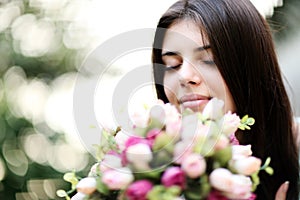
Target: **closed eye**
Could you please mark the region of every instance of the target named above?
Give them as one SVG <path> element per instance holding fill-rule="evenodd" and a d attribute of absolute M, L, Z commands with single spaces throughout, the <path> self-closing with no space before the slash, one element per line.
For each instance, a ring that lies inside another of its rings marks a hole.
<path fill-rule="evenodd" d="M 174 70 L 178 69 L 182 64 L 181 63 L 175 66 L 167 66 L 165 67 L 165 71 Z"/>
<path fill-rule="evenodd" d="M 206 60 L 202 61 L 202 62 L 208 65 L 215 65 L 214 61 L 212 60 Z"/>

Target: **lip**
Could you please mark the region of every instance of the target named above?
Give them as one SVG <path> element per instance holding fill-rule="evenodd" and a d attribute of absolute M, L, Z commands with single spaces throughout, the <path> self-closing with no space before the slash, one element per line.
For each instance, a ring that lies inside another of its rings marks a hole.
<path fill-rule="evenodd" d="M 204 104 L 205 106 L 211 98 L 211 97 L 206 96 L 198 94 L 187 94 L 189 95 L 185 95 L 180 98 L 179 102 L 183 107 L 184 109 L 189 108 L 195 111 L 198 111 L 204 108 Z"/>

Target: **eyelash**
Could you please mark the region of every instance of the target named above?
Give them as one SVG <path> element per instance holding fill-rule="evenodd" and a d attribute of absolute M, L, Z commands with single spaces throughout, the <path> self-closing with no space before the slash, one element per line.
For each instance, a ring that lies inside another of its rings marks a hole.
<path fill-rule="evenodd" d="M 179 65 L 173 66 L 167 66 L 165 69 L 165 71 L 174 70 L 180 67 L 182 64 L 180 63 Z M 202 63 L 209 65 L 215 65 L 214 61 L 210 60 L 205 60 L 200 62 L 204 62 Z"/>

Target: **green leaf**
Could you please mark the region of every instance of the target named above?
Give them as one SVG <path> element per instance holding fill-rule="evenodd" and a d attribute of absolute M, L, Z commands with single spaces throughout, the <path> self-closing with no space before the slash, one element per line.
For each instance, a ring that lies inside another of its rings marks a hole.
<path fill-rule="evenodd" d="M 260 180 L 258 175 L 259 171 L 251 175 L 252 183 L 253 181 L 252 187 L 252 191 L 255 191 L 257 187 L 260 183 Z"/>
<path fill-rule="evenodd" d="M 77 177 L 76 176 L 75 172 L 67 172 L 69 173 L 65 173 L 63 177 L 64 180 L 72 184 L 71 185 L 72 190 L 74 190 L 79 181 Z"/>
<path fill-rule="evenodd" d="M 255 119 L 251 117 L 247 119 L 247 124 L 251 126 L 252 125 L 255 123 Z"/>
<path fill-rule="evenodd" d="M 247 121 L 248 117 L 248 115 L 247 115 L 243 116 L 243 118 L 241 119 L 241 123 L 243 123 L 243 124 Z"/>
<path fill-rule="evenodd" d="M 232 158 L 232 149 L 230 145 L 229 147 L 227 147 L 223 149 L 216 151 L 215 150 L 215 154 L 213 156 L 219 164 L 223 167 L 225 167 L 230 159 Z"/>
<path fill-rule="evenodd" d="M 109 192 L 109 190 L 107 186 L 102 182 L 101 177 L 99 177 L 98 179 L 97 177 L 96 183 L 97 181 L 97 185 L 96 188 L 97 186 L 97 191 L 98 191 L 102 194 L 103 194 L 107 195 Z"/>
<path fill-rule="evenodd" d="M 269 167 L 268 166 L 265 170 L 269 175 L 273 175 L 274 172 L 273 168 Z"/>
<path fill-rule="evenodd" d="M 64 197 L 68 196 L 67 192 L 65 190 L 59 189 L 61 190 L 57 190 L 56 193 L 58 197 Z"/>

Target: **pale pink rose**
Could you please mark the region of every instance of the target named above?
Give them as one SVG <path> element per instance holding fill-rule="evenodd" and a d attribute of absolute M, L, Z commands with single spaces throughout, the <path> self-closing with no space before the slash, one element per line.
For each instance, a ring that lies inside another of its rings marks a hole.
<path fill-rule="evenodd" d="M 174 141 L 178 141 L 180 138 L 181 132 L 180 134 L 181 126 L 181 120 L 177 121 L 179 122 L 174 122 L 166 124 L 166 133 L 171 136 L 174 140 Z"/>
<path fill-rule="evenodd" d="M 180 122 L 181 118 L 181 114 L 180 114 L 175 106 L 169 103 L 168 103 L 166 104 L 165 104 L 163 108 L 164 108 L 165 113 L 166 117 L 166 124 L 169 124 L 176 123 Z"/>
<path fill-rule="evenodd" d="M 174 163 L 179 164 L 181 164 L 184 159 L 193 152 L 193 144 L 191 142 L 187 141 L 181 141 L 177 143 L 176 142 L 174 149 L 173 156 Z"/>
<path fill-rule="evenodd" d="M 180 167 L 168 167 L 164 172 L 161 179 L 162 184 L 166 187 L 170 187 L 175 185 L 181 187 L 183 189 L 185 186 L 186 180 L 185 175 L 183 171 Z"/>
<path fill-rule="evenodd" d="M 125 148 L 125 144 L 126 142 L 130 137 L 131 136 L 126 133 L 122 131 L 120 131 L 116 134 L 115 139 L 115 140 L 120 150 L 123 151 Z"/>
<path fill-rule="evenodd" d="M 230 166 L 237 171 L 237 173 L 249 176 L 250 175 L 256 172 L 260 169 L 261 164 L 261 160 L 258 158 L 252 156 L 248 157 L 234 160 L 230 160 L 229 163 Z"/>
<path fill-rule="evenodd" d="M 216 98 L 212 98 L 207 104 L 203 110 L 202 115 L 203 113 L 203 117 L 207 119 L 211 119 L 213 120 L 218 119 L 223 116 L 224 111 L 223 110 L 224 103 L 223 101 Z"/>
<path fill-rule="evenodd" d="M 134 178 L 130 169 L 126 168 L 121 168 L 117 170 L 108 170 L 104 172 L 102 177 L 102 181 L 109 189 L 114 190 L 125 189 L 134 179 Z"/>
<path fill-rule="evenodd" d="M 141 127 L 145 127 L 149 124 L 150 118 L 149 110 L 144 108 L 145 107 L 136 107 L 134 111 L 130 116 L 130 118 L 132 122 L 135 125 L 133 126 Z"/>
<path fill-rule="evenodd" d="M 235 133 L 233 133 L 229 135 L 230 144 L 233 145 L 239 145 L 240 144 L 238 139 L 236 138 Z"/>
<path fill-rule="evenodd" d="M 236 132 L 240 123 L 240 119 L 239 116 L 237 116 L 235 112 L 234 114 L 230 111 L 228 111 L 223 117 L 220 124 L 222 128 L 221 128 L 223 133 L 228 136 L 233 133 Z"/>
<path fill-rule="evenodd" d="M 86 195 L 92 194 L 95 190 L 96 192 L 96 179 L 92 177 L 88 177 L 81 179 L 76 186 L 77 191 Z"/>
<path fill-rule="evenodd" d="M 100 171 L 103 172 L 108 170 L 113 169 L 121 168 L 122 166 L 122 160 L 120 155 L 108 154 L 106 154 L 103 159 L 101 163 L 100 161 Z"/>
<path fill-rule="evenodd" d="M 184 117 L 182 123 L 183 123 L 182 127 L 181 136 L 182 140 L 193 142 L 195 142 L 200 138 L 205 138 L 210 134 L 211 130 L 210 130 L 212 127 L 202 124 L 202 123 L 198 118 L 198 113 L 190 115 Z"/>
<path fill-rule="evenodd" d="M 252 155 L 251 145 L 232 145 L 232 158 L 233 160 L 247 157 L 251 155 Z"/>
<path fill-rule="evenodd" d="M 237 200 L 249 200 L 249 199 L 252 195 L 252 191 L 251 193 L 252 187 L 252 183 L 250 177 L 248 177 L 241 175 L 233 175 L 232 182 L 232 190 L 228 192 L 224 192 L 223 195 L 230 199 Z"/>
<path fill-rule="evenodd" d="M 126 158 L 130 163 L 134 164 L 135 167 L 140 170 L 148 170 L 149 168 L 148 164 L 152 159 L 153 157 L 152 152 L 149 145 L 147 144 L 141 143 L 140 143 L 133 145 L 129 146 L 126 150 Z"/>
<path fill-rule="evenodd" d="M 226 136 L 222 134 L 223 135 L 220 135 L 217 139 L 215 144 L 214 147 L 215 150 L 220 150 L 225 148 L 229 146 L 229 140 Z"/>
<path fill-rule="evenodd" d="M 192 178 L 196 178 L 200 176 L 205 172 L 206 168 L 206 163 L 204 159 L 201 155 L 193 153 L 193 154 L 188 155 L 182 162 L 181 167 L 184 172 L 185 172 L 188 177 Z"/>
<path fill-rule="evenodd" d="M 150 141 L 147 140 L 147 139 L 135 136 L 132 136 L 128 138 L 125 142 L 125 151 L 128 147 L 138 144 L 148 144 L 146 145 L 150 146 Z"/>
<path fill-rule="evenodd" d="M 152 189 L 153 185 L 150 181 L 146 180 L 139 180 L 135 182 L 134 182 L 128 186 L 130 187 L 127 188 L 125 193 L 128 200 L 147 200 L 147 193 Z"/>
<path fill-rule="evenodd" d="M 209 181 L 212 187 L 220 191 L 225 192 L 229 192 L 232 190 L 233 180 L 233 175 L 228 169 L 222 168 L 218 168 L 214 170 L 213 170 L 211 174 L 209 176 Z"/>
<path fill-rule="evenodd" d="M 86 195 L 80 192 L 76 193 L 71 199 L 72 200 L 84 200 L 86 197 Z"/>

